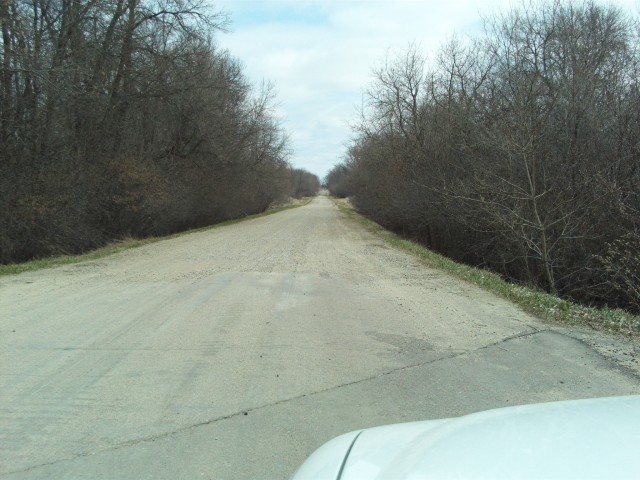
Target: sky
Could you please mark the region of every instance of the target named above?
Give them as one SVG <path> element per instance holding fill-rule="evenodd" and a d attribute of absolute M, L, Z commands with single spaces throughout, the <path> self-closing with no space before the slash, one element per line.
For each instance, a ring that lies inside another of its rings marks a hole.
<path fill-rule="evenodd" d="M 331 168 L 342 160 L 352 134 L 350 126 L 355 120 L 366 89 L 372 82 L 372 70 L 383 62 L 387 55 L 402 52 L 411 44 L 416 44 L 427 60 L 435 58 L 440 47 L 455 35 L 461 38 L 477 36 L 482 32 L 482 18 L 493 13 L 505 12 L 521 2 L 510 0 L 213 0 L 214 7 L 230 15 L 230 32 L 217 35 L 217 45 L 228 50 L 244 64 L 246 77 L 257 86 L 264 80 L 274 82 L 277 95 L 276 115 L 289 136 L 292 152 L 291 163 L 298 168 L 303 168 L 323 178 Z M 609 2 L 622 6 L 635 14 L 640 10 L 640 0 L 618 0 Z"/>

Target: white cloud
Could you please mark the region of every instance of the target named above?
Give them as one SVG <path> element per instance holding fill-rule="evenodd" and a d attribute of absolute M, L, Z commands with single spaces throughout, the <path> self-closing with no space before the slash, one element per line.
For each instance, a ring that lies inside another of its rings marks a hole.
<path fill-rule="evenodd" d="M 521 2 L 506 0 L 315 0 L 219 0 L 216 5 L 231 14 L 232 33 L 218 36 L 218 42 L 245 63 L 247 76 L 256 83 L 264 79 L 275 81 L 284 127 L 289 131 L 294 153 L 293 164 L 322 176 L 341 159 L 351 133 L 348 127 L 362 98 L 362 93 L 370 81 L 372 68 L 382 62 L 388 49 L 400 50 L 415 42 L 428 57 L 434 58 L 440 46 L 454 35 L 477 34 L 481 28 L 481 15 L 504 10 Z M 618 1 L 636 12 L 637 0 Z"/>

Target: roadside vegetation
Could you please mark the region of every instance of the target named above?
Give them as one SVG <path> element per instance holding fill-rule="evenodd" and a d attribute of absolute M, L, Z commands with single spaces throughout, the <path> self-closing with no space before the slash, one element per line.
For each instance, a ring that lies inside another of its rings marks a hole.
<path fill-rule="evenodd" d="M 590 308 L 577 315 L 574 304 L 605 308 L 597 314 L 600 323 L 630 325 L 621 329 L 633 330 L 637 317 L 626 319 L 618 308 L 640 314 L 640 36 L 639 22 L 615 6 L 590 2 L 567 2 L 560 1 L 524 2 L 517 9 L 486 19 L 484 34 L 478 38 L 450 41 L 429 61 L 415 45 L 396 55 L 390 55 L 375 70 L 344 161 L 330 172 L 324 182 L 334 196 L 350 197 L 357 210 L 376 222 L 455 261 L 480 268 L 487 279 L 506 279 L 509 293 L 541 316 L 563 317 L 569 308 L 571 318 L 591 318 Z"/>
<path fill-rule="evenodd" d="M 252 86 L 243 73 L 241 62 L 216 46 L 214 34 L 225 29 L 228 17 L 209 8 L 204 1 L 107 0 L 82 2 L 71 0 L 4 0 L 0 2 L 0 201 L 0 265 L 56 255 L 82 253 L 119 239 L 161 236 L 265 211 L 270 205 L 285 198 L 312 195 L 320 188 L 317 176 L 289 166 L 290 151 L 287 136 L 273 113 L 275 97 L 271 84 Z"/>
<path fill-rule="evenodd" d="M 640 336 L 640 317 L 622 309 L 603 307 L 599 308 L 586 306 L 537 289 L 510 282 L 494 272 L 457 262 L 445 256 L 428 249 L 424 245 L 403 237 L 385 228 L 366 217 L 359 214 L 348 200 L 336 200 L 337 207 L 344 213 L 356 219 L 359 223 L 391 245 L 415 255 L 428 266 L 442 270 L 456 277 L 469 282 L 510 301 L 519 306 L 525 311 L 545 320 L 565 325 L 574 325 L 587 326 L 596 330 L 620 333 L 633 336 Z"/>
<path fill-rule="evenodd" d="M 286 201 L 263 212 L 249 215 L 244 217 L 221 222 L 208 226 L 189 230 L 162 237 L 132 238 L 123 238 L 86 253 L 75 255 L 62 255 L 46 257 L 19 263 L 0 265 L 0 276 L 15 274 L 63 265 L 73 264 L 107 257 L 129 249 L 136 248 L 153 243 L 197 232 L 206 231 L 277 213 L 286 210 L 306 205 L 312 200 L 308 197 Z"/>

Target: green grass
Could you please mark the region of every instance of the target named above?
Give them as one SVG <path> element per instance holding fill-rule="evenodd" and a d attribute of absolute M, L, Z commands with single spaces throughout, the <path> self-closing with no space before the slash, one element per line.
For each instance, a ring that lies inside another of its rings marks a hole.
<path fill-rule="evenodd" d="M 525 311 L 548 321 L 564 325 L 576 325 L 587 326 L 601 331 L 616 332 L 634 336 L 640 336 L 640 317 L 620 309 L 592 308 L 559 298 L 548 293 L 505 281 L 502 277 L 492 272 L 458 263 L 446 257 L 436 253 L 417 243 L 394 234 L 356 212 L 346 201 L 335 201 L 341 211 L 354 219 L 392 246 L 411 253 L 418 257 L 428 266 L 446 271 L 454 276 L 479 286 L 518 305 Z"/>
<path fill-rule="evenodd" d="M 86 253 L 75 255 L 67 255 L 55 256 L 33 260 L 27 262 L 4 265 L 0 265 L 0 276 L 15 274 L 58 266 L 77 263 L 104 258 L 121 252 L 126 250 L 193 233 L 210 230 L 277 213 L 286 210 L 299 207 L 307 204 L 312 200 L 309 198 L 297 203 L 276 207 L 263 212 L 223 222 L 162 237 L 151 237 L 142 239 L 134 238 L 127 238 L 110 243 L 103 247 Z"/>

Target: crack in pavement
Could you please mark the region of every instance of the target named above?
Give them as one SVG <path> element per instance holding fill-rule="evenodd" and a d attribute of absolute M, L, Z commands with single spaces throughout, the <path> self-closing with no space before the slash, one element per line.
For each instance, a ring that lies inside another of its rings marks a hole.
<path fill-rule="evenodd" d="M 387 409 L 424 408 L 431 416 L 496 404 L 497 389 L 522 401 L 585 393 L 640 390 L 638 380 L 619 379 L 606 353 L 614 348 L 601 340 L 587 350 L 572 337 L 540 323 L 517 306 L 419 262 L 414 255 L 391 248 L 372 253 L 370 246 L 377 238 L 353 222 L 342 222 L 328 198 L 317 198 L 308 209 L 299 209 L 252 224 L 184 237 L 127 252 L 84 273 L 67 268 L 2 279 L 2 331 L 19 330 L 6 338 L 6 351 L 30 373 L 46 373 L 46 380 L 4 377 L 17 394 L 5 413 L 16 429 L 4 432 L 6 453 L 0 461 L 0 479 L 104 475 L 110 477 L 111 466 L 134 467 L 145 476 L 167 477 L 164 462 L 188 467 L 177 476 L 200 476 L 196 459 L 229 477 L 263 477 L 255 472 L 268 467 L 273 478 L 290 474 L 291 453 L 300 447 L 300 441 L 316 444 L 333 429 L 320 424 L 314 431 L 301 431 L 300 422 L 327 424 L 314 407 L 324 408 L 338 427 L 346 420 L 353 425 L 389 419 Z M 211 352 L 156 355 L 153 346 L 226 348 L 235 339 L 239 348 L 279 348 L 284 354 L 258 362 L 241 352 Z M 267 439 L 278 439 L 277 445 L 262 450 L 263 460 L 256 466 L 247 461 L 259 439 L 249 439 L 263 423 Z M 289 366 L 299 354 L 283 350 L 304 347 L 309 342 L 318 348 L 293 372 Z M 298 374 L 286 389 L 263 373 L 278 369 Z M 529 388 L 541 360 L 552 385 L 541 379 L 542 393 Z M 567 375 L 583 382 L 561 387 L 554 365 L 566 366 Z M 39 352 L 37 346 L 93 350 L 99 353 Z M 298 323 L 263 326 L 262 320 L 280 320 L 283 316 Z M 119 351 L 149 350 L 125 361 Z M 158 376 L 138 378 L 127 374 L 150 369 Z M 383 334 L 354 343 L 349 341 L 370 331 Z M 170 405 L 184 410 L 184 416 L 173 416 Z M 171 450 L 182 452 L 183 458 L 169 458 Z M 36 280 L 36 285 L 21 287 L 23 280 Z M 114 382 L 106 378 L 107 373 L 123 377 Z M 222 403 L 215 394 L 233 395 Z M 573 350 L 569 355 L 558 349 L 566 345 Z M 369 362 L 350 370 L 351 362 Z M 123 429 L 118 423 L 126 420 L 134 422 Z M 344 412 L 333 407 L 343 401 Z M 328 357 L 339 357 L 339 362 L 328 362 Z M 363 358 L 354 347 L 366 350 Z M 206 366 L 216 361 L 215 372 Z M 30 402 L 16 408 L 22 398 Z M 321 319 L 307 316 L 318 311 Z M 368 401 L 361 394 L 376 395 Z M 35 397 L 45 391 L 49 398 Z M 532 375 L 523 376 L 520 366 Z"/>
<path fill-rule="evenodd" d="M 223 421 L 242 416 L 268 408 L 278 406 L 290 402 L 370 381 L 400 372 L 440 362 L 457 358 L 494 347 L 519 339 L 529 337 L 546 332 L 553 332 L 565 336 L 569 336 L 551 329 L 538 329 L 529 325 L 530 330 L 525 331 L 504 338 L 498 341 L 473 349 L 454 352 L 423 362 L 407 365 L 389 370 L 364 378 L 319 390 L 284 399 L 217 417 L 198 423 L 184 426 L 171 431 L 146 437 L 139 438 L 109 446 L 95 451 L 80 453 L 71 456 L 32 466 L 24 469 L 0 473 L 0 477 L 15 474 L 23 473 L 64 462 L 70 461 L 80 458 L 97 455 L 107 452 L 114 451 L 144 443 L 157 441 L 194 429 L 211 425 Z"/>

